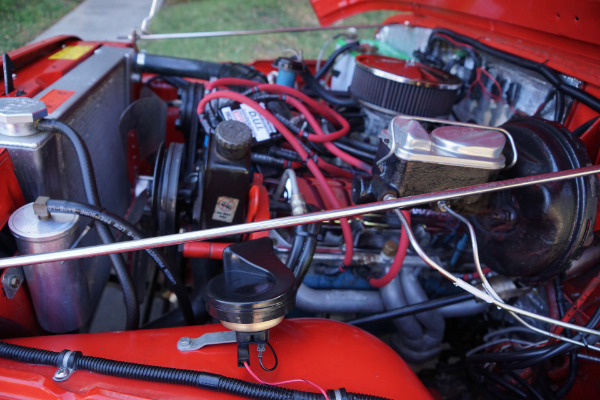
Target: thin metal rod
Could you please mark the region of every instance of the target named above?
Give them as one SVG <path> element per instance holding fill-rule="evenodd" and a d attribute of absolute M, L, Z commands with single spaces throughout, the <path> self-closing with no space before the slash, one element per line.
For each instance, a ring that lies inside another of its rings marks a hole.
<path fill-rule="evenodd" d="M 181 244 L 189 242 L 207 240 L 232 235 L 242 234 L 273 229 L 290 227 L 298 225 L 346 218 L 369 213 L 389 211 L 398 208 L 407 208 L 438 201 L 458 198 L 472 195 L 499 191 L 581 177 L 600 173 L 600 165 L 592 166 L 483 184 L 385 201 L 333 210 L 324 211 L 300 215 L 203 230 L 168 235 L 142 239 L 47 253 L 22 256 L 0 259 L 0 269 L 11 267 L 82 258 L 147 249 Z"/>
<path fill-rule="evenodd" d="M 361 25 L 327 26 L 300 27 L 278 28 L 269 29 L 247 30 L 216 31 L 198 32 L 183 32 L 175 33 L 147 34 L 143 33 L 136 35 L 136 40 L 154 40 L 177 39 L 205 38 L 231 36 L 257 35 L 279 33 L 291 33 L 317 31 L 338 30 L 374 28 L 380 28 L 388 25 L 376 24 L 363 24 Z"/>

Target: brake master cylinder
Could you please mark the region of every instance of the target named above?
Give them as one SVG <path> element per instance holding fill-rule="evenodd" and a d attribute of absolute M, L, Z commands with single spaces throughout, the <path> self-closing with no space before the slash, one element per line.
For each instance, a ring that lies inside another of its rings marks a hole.
<path fill-rule="evenodd" d="M 450 125 L 438 127 L 429 132 L 425 128 L 417 119 L 397 115 L 391 121 L 388 129 L 381 131 L 380 142 L 373 171 L 373 180 L 358 179 L 353 184 L 353 200 L 358 203 L 380 200 L 387 194 L 403 197 L 479 184 L 493 180 L 497 174 L 505 165 L 504 149 L 506 141 L 505 135 L 499 130 L 482 126 L 468 126 Z M 463 209 L 479 200 L 479 196 L 471 196 L 460 201 Z"/>

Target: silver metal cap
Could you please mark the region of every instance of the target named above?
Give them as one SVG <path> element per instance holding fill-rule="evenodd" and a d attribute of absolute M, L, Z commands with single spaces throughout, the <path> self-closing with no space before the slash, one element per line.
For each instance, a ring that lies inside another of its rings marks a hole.
<path fill-rule="evenodd" d="M 11 136 L 27 136 L 36 133 L 34 126 L 35 122 L 48 115 L 47 109 L 45 105 L 42 101 L 24 97 L 17 97 L 15 98 L 0 98 L 0 134 Z"/>
<path fill-rule="evenodd" d="M 50 219 L 46 220 L 41 220 L 35 215 L 32 202 L 21 207 L 14 212 L 9 219 L 9 227 L 14 236 L 18 239 L 28 242 L 42 242 L 53 241 L 70 234 L 77 224 L 78 216 L 73 214 L 57 213 L 52 213 Z"/>
<path fill-rule="evenodd" d="M 393 118 L 388 129 L 381 132 L 380 138 L 384 139 L 388 146 L 398 158 L 409 161 L 416 161 L 464 167 L 487 169 L 502 169 L 505 165 L 505 158 L 502 154 L 506 139 L 502 132 L 485 127 L 459 126 L 454 125 L 435 128 L 430 135 L 418 121 L 401 116 Z"/>

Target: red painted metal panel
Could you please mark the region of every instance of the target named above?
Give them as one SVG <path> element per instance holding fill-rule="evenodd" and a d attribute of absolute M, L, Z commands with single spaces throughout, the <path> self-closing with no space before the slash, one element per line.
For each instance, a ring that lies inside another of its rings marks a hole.
<path fill-rule="evenodd" d="M 325 0 L 311 0 L 320 22 L 327 25 L 339 19 L 363 12 L 380 9 L 405 11 L 389 19 L 385 23 L 404 23 L 431 28 L 444 27 L 465 35 L 478 39 L 489 46 L 545 64 L 563 73 L 573 76 L 600 87 L 600 38 L 596 25 L 600 18 L 600 1 L 561 2 L 561 0 L 520 2 L 514 0 L 469 2 L 458 0 L 422 0 L 418 2 L 405 2 L 398 0 L 377 1 L 357 0 L 349 0 L 341 2 L 332 2 Z"/>
<path fill-rule="evenodd" d="M 64 75 L 92 54 L 101 44 L 97 42 L 86 42 L 70 36 L 61 36 L 29 45 L 8 53 L 16 68 L 13 81 L 15 90 L 7 95 L 11 97 L 18 96 L 33 97 Z M 69 47 L 80 49 L 70 53 L 64 49 Z M 55 55 L 63 50 L 63 56 Z"/>
<path fill-rule="evenodd" d="M 329 25 L 337 20 L 363 12 L 383 9 L 413 12 L 417 14 L 437 17 L 452 14 L 466 21 L 478 19 L 489 24 L 499 23 L 546 33 L 579 41 L 600 45 L 597 24 L 600 19 L 600 2 L 596 0 L 582 0 L 565 2 L 561 0 L 536 0 L 524 2 L 517 0 L 481 0 L 477 1 L 451 0 L 421 0 L 413 1 L 391 0 L 346 0 L 342 1 L 316 0 L 310 0 L 320 22 L 325 25 Z"/>
<path fill-rule="evenodd" d="M 316 319 L 298 319 L 285 321 L 271 330 L 270 340 L 279 358 L 279 366 L 274 372 L 263 372 L 258 365 L 256 352 L 251 353 L 251 368 L 264 380 L 276 381 L 298 378 L 308 379 L 328 389 L 343 387 L 350 391 L 395 398 L 428 399 L 432 397 L 406 363 L 392 350 L 377 338 L 357 328 L 338 322 Z M 220 325 L 200 326 L 168 329 L 14 339 L 9 342 L 56 351 L 65 349 L 82 351 L 84 355 L 96 356 L 125 361 L 210 372 L 249 381 L 253 380 L 245 369 L 237 367 L 236 344 L 215 345 L 191 352 L 179 352 L 176 347 L 177 340 L 183 336 L 197 337 L 205 333 L 226 330 Z M 164 384 L 143 382 L 105 376 L 78 370 L 65 382 L 51 381 L 56 367 L 36 366 L 0 359 L 0 398 L 43 399 L 150 399 L 167 398 L 190 399 L 232 399 L 237 398 L 200 389 Z M 286 387 L 309 391 L 315 390 L 303 384 L 293 384 Z M 272 361 L 265 352 L 265 366 Z"/>

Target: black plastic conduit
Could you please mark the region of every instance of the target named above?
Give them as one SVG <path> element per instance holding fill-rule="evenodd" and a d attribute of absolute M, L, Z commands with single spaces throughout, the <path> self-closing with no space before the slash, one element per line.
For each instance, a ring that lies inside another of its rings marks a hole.
<path fill-rule="evenodd" d="M 126 235 L 133 240 L 138 240 L 144 237 L 135 227 L 125 220 L 109 212 L 90 205 L 61 200 L 55 200 L 49 199 L 46 204 L 48 211 L 80 215 L 86 217 L 91 218 L 104 224 Z M 190 299 L 183 284 L 175 277 L 175 274 L 162 255 L 154 249 L 145 249 L 147 253 L 156 263 L 167 279 L 168 284 L 176 295 L 187 325 L 195 325 L 195 318 Z"/>
<path fill-rule="evenodd" d="M 254 383 L 205 372 L 133 363 L 96 357 L 84 356 L 80 351 L 70 352 L 64 349 L 61 353 L 0 342 L 0 357 L 20 362 L 50 366 L 63 367 L 63 359 L 67 359 L 67 367 L 73 370 L 84 370 L 104 375 L 130 379 L 188 386 L 205 389 L 235 395 L 246 398 L 270 400 L 323 400 L 324 396 L 320 394 L 276 387 Z M 344 388 L 336 390 L 344 400 L 390 400 L 382 397 L 345 392 Z M 328 390 L 328 396 L 332 399 L 339 398 L 333 390 Z"/>
<path fill-rule="evenodd" d="M 53 132 L 58 132 L 71 142 L 77 155 L 82 176 L 85 193 L 88 203 L 97 207 L 101 207 L 93 168 L 89 152 L 84 142 L 78 133 L 68 125 L 57 120 L 53 119 L 42 119 L 37 124 L 37 128 L 42 131 Z M 136 329 L 139 324 L 139 305 L 134 288 L 125 263 L 120 253 L 109 255 L 122 288 L 126 311 L 126 330 Z M 100 239 L 103 244 L 107 244 L 116 242 L 110 231 L 106 226 L 99 224 L 96 228 Z"/>

